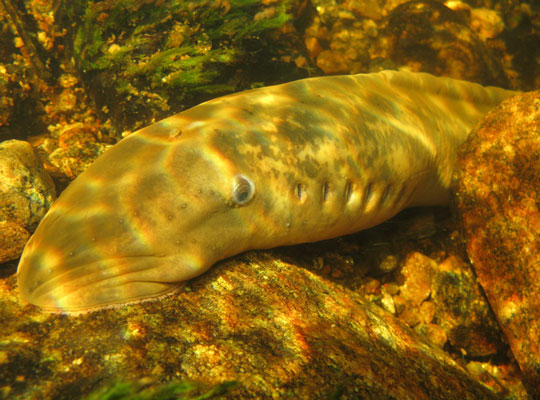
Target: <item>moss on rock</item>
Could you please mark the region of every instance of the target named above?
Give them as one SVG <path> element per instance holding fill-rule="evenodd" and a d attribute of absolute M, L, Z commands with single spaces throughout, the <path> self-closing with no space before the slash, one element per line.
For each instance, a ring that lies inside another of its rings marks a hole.
<path fill-rule="evenodd" d="M 277 55 L 279 40 L 267 45 L 266 39 L 290 20 L 291 1 L 279 2 L 266 6 L 255 0 L 213 1 L 209 0 L 187 1 L 162 0 L 158 1 L 123 0 L 119 1 L 75 1 L 64 12 L 73 19 L 81 21 L 74 35 L 73 53 L 78 68 L 97 105 L 116 125 L 119 130 L 140 128 L 151 121 L 220 94 L 246 88 L 252 80 L 254 66 Z M 292 63 L 291 71 L 297 69 Z"/>

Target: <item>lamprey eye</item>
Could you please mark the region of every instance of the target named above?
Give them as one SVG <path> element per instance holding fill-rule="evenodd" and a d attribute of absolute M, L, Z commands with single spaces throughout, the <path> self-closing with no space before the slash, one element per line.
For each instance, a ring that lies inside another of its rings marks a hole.
<path fill-rule="evenodd" d="M 247 204 L 253 196 L 255 192 L 255 187 L 252 181 L 246 177 L 242 175 L 238 175 L 234 177 L 233 186 L 233 199 L 235 204 L 241 206 Z"/>

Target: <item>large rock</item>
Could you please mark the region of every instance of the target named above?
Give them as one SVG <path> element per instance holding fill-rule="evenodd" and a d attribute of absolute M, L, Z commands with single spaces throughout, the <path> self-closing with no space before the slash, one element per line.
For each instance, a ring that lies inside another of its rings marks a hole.
<path fill-rule="evenodd" d="M 383 34 L 380 39 L 381 55 L 390 58 L 398 65 L 406 65 L 413 70 L 417 70 L 450 77 L 472 81 L 488 85 L 507 87 L 508 83 L 501 62 L 501 58 L 475 35 L 462 16 L 439 2 L 433 1 L 410 1 L 395 7 L 388 16 L 388 22 Z"/>
<path fill-rule="evenodd" d="M 532 398 L 540 398 L 540 166 L 540 91 L 523 94 L 507 100 L 489 114 L 471 135 L 463 148 L 459 158 L 458 168 L 457 205 L 465 233 L 468 253 L 484 290 L 523 374 Z"/>
<path fill-rule="evenodd" d="M 390 314 L 370 303 L 365 303 L 359 294 L 310 271 L 292 264 L 277 252 L 251 252 L 214 266 L 207 274 L 190 282 L 189 289 L 161 300 L 74 316 L 44 314 L 31 305 L 23 305 L 15 293 L 15 276 L 0 280 L 0 312 L 4 336 L 0 345 L 0 388 L 15 398 L 76 398 L 111 379 L 137 380 L 143 377 L 153 377 L 160 380 L 187 379 L 213 384 L 234 380 L 239 382 L 226 398 L 371 399 L 495 399 L 500 398 L 475 380 L 443 351 L 432 345 Z"/>
<path fill-rule="evenodd" d="M 27 240 L 56 197 L 54 184 L 43 168 L 31 145 L 27 142 L 16 140 L 10 140 L 0 143 L 0 263 L 17 258 L 20 254 Z"/>

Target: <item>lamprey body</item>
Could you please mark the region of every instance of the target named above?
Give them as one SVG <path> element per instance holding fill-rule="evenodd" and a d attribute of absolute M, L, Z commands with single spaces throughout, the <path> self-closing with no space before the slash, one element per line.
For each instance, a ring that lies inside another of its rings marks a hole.
<path fill-rule="evenodd" d="M 420 73 L 385 71 L 371 74 L 311 78 L 275 86 L 251 90 L 214 99 L 142 129 L 125 138 L 102 155 L 64 191 L 44 218 L 25 248 L 18 268 L 18 282 L 22 298 L 45 309 L 71 312 L 88 310 L 137 301 L 166 294 L 177 289 L 181 282 L 202 274 L 217 261 L 244 251 L 321 240 L 355 232 L 381 223 L 406 207 L 445 204 L 449 201 L 449 187 L 457 149 L 477 122 L 492 108 L 516 92 Z"/>

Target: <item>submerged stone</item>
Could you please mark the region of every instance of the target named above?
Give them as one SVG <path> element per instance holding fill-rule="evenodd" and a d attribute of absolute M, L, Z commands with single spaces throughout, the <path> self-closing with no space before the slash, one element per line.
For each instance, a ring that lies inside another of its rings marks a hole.
<path fill-rule="evenodd" d="M 467 250 L 479 280 L 496 315 L 512 351 L 525 377 L 531 397 L 540 399 L 540 213 L 539 209 L 540 199 L 540 91 L 520 95 L 507 100 L 491 112 L 470 135 L 461 152 L 458 165 L 456 202 L 466 238 Z"/>
<path fill-rule="evenodd" d="M 17 258 L 20 254 L 30 234 L 36 227 L 49 208 L 56 197 L 54 184 L 44 169 L 40 161 L 29 143 L 17 140 L 9 140 L 0 143 L 0 263 Z"/>
<path fill-rule="evenodd" d="M 188 379 L 211 385 L 232 381 L 239 382 L 224 398 L 388 399 L 392 398 L 497 399 L 497 395 L 476 381 L 454 360 L 380 308 L 363 300 L 360 294 L 287 261 L 277 253 L 252 252 L 223 263 L 192 282 L 188 290 L 156 301 L 75 316 L 44 314 L 31 305 L 22 306 L 14 292 L 15 277 L 1 280 L 3 329 L 6 335 L 0 347 L 3 358 L 0 370 L 0 389 L 10 396 L 20 398 L 78 398 L 110 380 L 135 380 L 150 376 L 163 381 Z"/>

